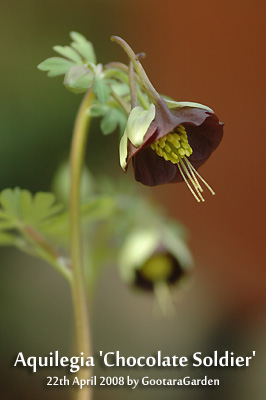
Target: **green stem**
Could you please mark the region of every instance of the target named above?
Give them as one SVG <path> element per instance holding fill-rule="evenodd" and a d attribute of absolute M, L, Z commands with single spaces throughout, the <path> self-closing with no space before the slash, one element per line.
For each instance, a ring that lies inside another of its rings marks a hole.
<path fill-rule="evenodd" d="M 128 84 L 128 66 L 125 65 L 125 64 L 118 62 L 112 62 L 110 63 L 109 63 L 104 66 L 104 70 L 105 78 L 110 78 L 114 77 L 117 79 L 119 79 L 124 82 Z"/>
<path fill-rule="evenodd" d="M 83 265 L 82 246 L 81 220 L 80 203 L 80 189 L 81 175 L 84 161 L 86 141 L 90 118 L 88 108 L 93 98 L 92 89 L 85 96 L 78 112 L 74 128 L 70 157 L 71 165 L 70 211 L 70 250 L 73 270 L 72 293 L 75 317 L 76 325 L 77 343 L 78 357 L 82 351 L 85 357 L 92 356 L 89 314 Z M 76 400 L 91 400 L 92 396 L 91 386 L 86 386 L 77 392 Z M 88 379 L 91 375 L 92 371 L 87 368 L 80 368 L 79 375 L 79 379 Z"/>
<path fill-rule="evenodd" d="M 111 85 L 110 86 L 111 90 L 111 94 L 114 99 L 115 101 L 116 99 L 116 102 L 120 105 L 127 115 L 127 117 L 130 113 L 130 105 L 127 103 L 119 96 L 113 91 Z"/>
<path fill-rule="evenodd" d="M 129 84 L 128 71 L 128 66 L 122 63 L 116 62 L 112 62 L 110 63 L 105 65 L 105 77 L 113 77 L 119 79 L 128 85 Z M 148 110 L 150 106 L 150 103 L 148 102 L 139 86 L 137 86 L 138 96 L 140 103 L 140 104 L 143 108 Z M 134 75 L 135 79 L 140 86 L 142 84 L 140 79 L 138 75 L 135 73 Z"/>
<path fill-rule="evenodd" d="M 149 79 L 146 73 L 138 59 L 138 57 L 127 43 L 121 38 L 117 36 L 113 36 L 112 35 L 111 40 L 117 42 L 124 50 L 125 51 L 132 62 L 134 66 L 135 70 L 139 77 L 142 83 L 142 85 L 148 96 L 151 101 L 156 103 L 161 101 L 161 97 L 157 91 L 155 89 Z"/>
<path fill-rule="evenodd" d="M 129 83 L 131 99 L 131 109 L 138 106 L 138 98 L 136 84 L 134 77 L 134 71 L 132 62 L 130 62 L 129 67 Z"/>

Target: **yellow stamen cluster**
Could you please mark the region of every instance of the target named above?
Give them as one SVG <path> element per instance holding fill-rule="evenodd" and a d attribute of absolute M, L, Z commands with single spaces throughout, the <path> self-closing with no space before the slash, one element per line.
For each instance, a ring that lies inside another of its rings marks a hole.
<path fill-rule="evenodd" d="M 187 134 L 184 126 L 179 124 L 175 130 L 169 133 L 165 136 L 154 142 L 151 146 L 152 149 L 155 150 L 158 155 L 168 161 L 172 162 L 173 164 L 177 164 L 179 171 L 191 192 L 195 198 L 198 202 L 205 201 L 202 195 L 203 190 L 197 178 L 198 177 L 205 185 L 210 191 L 214 195 L 215 193 L 212 189 L 207 183 L 201 176 L 190 162 L 187 157 L 191 155 L 193 151 L 188 142 Z M 191 183 L 190 185 L 189 180 Z"/>
<path fill-rule="evenodd" d="M 141 274 L 143 278 L 151 282 L 166 281 L 167 281 L 173 272 L 173 262 L 170 258 L 170 257 L 165 254 L 158 254 L 154 256 L 147 260 L 140 270 L 140 274 Z"/>
<path fill-rule="evenodd" d="M 180 124 L 176 129 L 176 132 L 170 132 L 165 136 L 154 142 L 151 146 L 152 149 L 155 150 L 158 155 L 162 157 L 167 161 L 171 161 L 172 163 L 177 164 L 180 160 L 186 156 L 189 157 L 192 153 L 192 149 L 189 144 L 186 131 L 183 125 Z"/>

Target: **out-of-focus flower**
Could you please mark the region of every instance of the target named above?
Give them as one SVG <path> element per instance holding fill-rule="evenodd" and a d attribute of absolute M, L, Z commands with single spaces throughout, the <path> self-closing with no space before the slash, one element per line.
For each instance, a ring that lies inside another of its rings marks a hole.
<path fill-rule="evenodd" d="M 187 275 L 192 266 L 192 258 L 190 253 L 183 238 L 177 230 L 173 231 L 171 226 L 165 225 L 161 227 L 159 232 L 154 229 L 140 229 L 133 232 L 126 240 L 120 254 L 119 261 L 120 269 L 122 276 L 127 283 L 148 290 L 154 290 L 157 286 L 162 284 L 170 286 L 179 283 L 181 279 Z"/>

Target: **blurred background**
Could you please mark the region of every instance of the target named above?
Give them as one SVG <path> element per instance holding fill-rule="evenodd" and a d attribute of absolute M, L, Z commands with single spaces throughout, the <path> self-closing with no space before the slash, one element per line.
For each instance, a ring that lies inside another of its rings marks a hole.
<path fill-rule="evenodd" d="M 144 67 L 158 91 L 179 100 L 196 101 L 210 106 L 225 124 L 225 133 L 222 143 L 201 170 L 201 174 L 216 191 L 216 197 L 208 196 L 205 204 L 197 204 L 184 184 L 168 185 L 148 190 L 148 194 L 165 207 L 171 216 L 178 219 L 187 226 L 196 266 L 193 281 L 185 291 L 180 293 L 175 316 L 169 319 L 152 315 L 153 301 L 151 296 L 134 292 L 125 286 L 114 267 L 104 270 L 99 283 L 92 313 L 94 350 L 117 351 L 124 355 L 151 355 L 160 350 L 167 355 L 190 355 L 197 351 L 210 355 L 214 350 L 229 351 L 245 356 L 256 350 L 256 355 L 249 368 L 153 370 L 121 369 L 110 371 L 97 366 L 96 375 L 121 375 L 161 377 L 206 376 L 220 378 L 220 386 L 212 388 L 178 388 L 156 389 L 96 388 L 95 399 L 161 399 L 162 395 L 167 399 L 197 400 L 202 399 L 265 399 L 266 320 L 265 209 L 265 166 L 264 162 L 265 130 L 264 78 L 265 68 L 265 2 L 261 0 L 210 1 L 146 0 L 125 1 L 119 0 L 47 0 L 43 2 L 30 0 L 18 1 L 1 2 L 0 23 L 1 62 L 0 153 L 0 188 L 19 186 L 33 191 L 50 190 L 55 169 L 68 157 L 73 122 L 81 97 L 68 92 L 63 86 L 61 78 L 49 79 L 35 67 L 42 61 L 53 54 L 52 45 L 69 43 L 69 30 L 81 31 L 94 44 L 99 62 L 105 63 L 114 60 L 128 61 L 121 48 L 108 40 L 112 34 L 120 35 L 128 41 L 136 52 L 146 52 Z M 34 375 L 26 369 L 12 367 L 19 350 L 28 356 L 38 356 L 57 350 L 65 356 L 72 352 L 73 321 L 69 288 L 60 276 L 45 264 L 25 256 L 12 249 L 0 248 L 1 343 L 0 373 L 4 383 L 0 387 L 0 399 L 71 399 L 67 388 L 46 388 L 45 377 L 60 372 L 48 370 Z M 118 161 L 118 135 L 103 139 L 96 121 L 89 138 L 87 164 L 94 174 L 106 174 L 115 179 L 122 175 Z M 133 179 L 130 174 L 121 179 Z"/>

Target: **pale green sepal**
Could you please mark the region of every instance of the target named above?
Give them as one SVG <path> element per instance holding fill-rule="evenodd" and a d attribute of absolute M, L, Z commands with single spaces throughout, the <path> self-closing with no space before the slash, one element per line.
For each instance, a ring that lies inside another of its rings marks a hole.
<path fill-rule="evenodd" d="M 77 32 L 71 32 L 70 35 L 71 39 L 75 41 L 71 43 L 71 47 L 75 49 L 84 59 L 85 61 L 90 62 L 94 64 L 96 64 L 96 58 L 93 46 L 91 42 L 87 41 L 87 40 L 84 36 Z"/>
<path fill-rule="evenodd" d="M 173 100 L 165 99 L 164 99 L 167 105 L 170 109 L 173 108 L 184 107 L 188 107 L 199 108 L 204 109 L 212 113 L 214 113 L 214 111 L 210 108 L 209 107 L 199 103 L 193 102 L 187 102 L 181 101 L 183 102 L 177 102 Z"/>
<path fill-rule="evenodd" d="M 162 236 L 164 244 L 167 248 L 176 258 L 179 262 L 181 266 L 184 270 L 190 270 L 193 266 L 193 259 L 190 251 L 182 235 L 178 226 L 174 224 L 168 224 L 163 227 Z"/>
<path fill-rule="evenodd" d="M 47 59 L 38 65 L 39 66 L 36 67 L 42 71 L 48 71 L 48 75 L 49 77 L 53 77 L 61 75 L 64 75 L 71 67 L 75 65 L 75 63 L 60 57 L 53 57 Z"/>
<path fill-rule="evenodd" d="M 140 269 L 153 253 L 158 245 L 159 235 L 155 232 L 151 230 L 137 230 L 128 236 L 122 249 L 120 253 L 118 262 L 119 264 L 122 277 L 129 283 L 133 283 L 135 275 L 135 270 Z"/>
<path fill-rule="evenodd" d="M 138 106 L 132 109 L 129 116 L 125 132 L 127 136 L 134 146 L 137 147 L 141 146 L 143 143 L 144 137 L 151 123 L 154 119 L 155 115 L 155 108 L 154 104 L 151 104 L 148 110 L 144 110 L 142 107 Z"/>
<path fill-rule="evenodd" d="M 82 93 L 86 91 L 91 87 L 93 80 L 93 73 L 86 66 L 82 65 L 75 66 L 71 67 L 67 73 L 66 74 L 64 80 L 64 85 L 71 91 L 77 94 L 78 93 Z"/>
<path fill-rule="evenodd" d="M 128 154 L 127 145 L 128 139 L 126 133 L 127 132 L 125 132 L 122 137 L 120 141 L 119 150 L 120 158 L 120 162 L 121 168 L 125 171 L 126 166 L 127 162 L 127 152 Z"/>
<path fill-rule="evenodd" d="M 61 55 L 73 61 L 78 64 L 82 64 L 82 60 L 78 53 L 73 49 L 69 46 L 62 46 L 56 45 L 58 46 L 54 46 L 53 49 L 55 51 Z"/>

